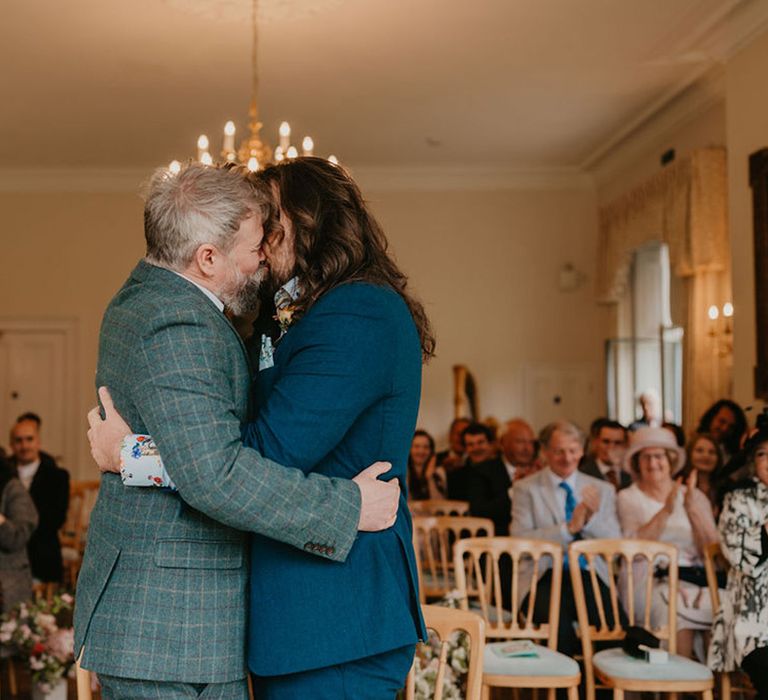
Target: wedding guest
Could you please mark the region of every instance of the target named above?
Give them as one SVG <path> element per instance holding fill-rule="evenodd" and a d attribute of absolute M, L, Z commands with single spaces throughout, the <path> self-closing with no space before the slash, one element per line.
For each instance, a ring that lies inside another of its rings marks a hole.
<path fill-rule="evenodd" d="M 465 466 L 448 474 L 448 496 L 452 499 L 469 501 L 471 516 L 493 519 L 496 536 L 505 536 L 509 534 L 511 508 L 509 494 L 511 483 L 507 470 L 493 448 L 491 428 L 481 423 L 472 423 L 464 430 L 463 437 L 467 460 Z"/>
<path fill-rule="evenodd" d="M 661 427 L 669 431 L 673 436 L 678 446 L 684 448 L 686 444 L 686 435 L 681 425 L 668 421 L 664 421 Z"/>
<path fill-rule="evenodd" d="M 463 437 L 463 432 L 471 423 L 470 419 L 464 417 L 460 417 L 453 420 L 450 426 L 449 433 L 449 449 L 437 453 L 436 458 L 436 462 L 438 466 L 443 466 L 447 472 L 460 468 L 465 465 L 465 457 Z"/>
<path fill-rule="evenodd" d="M 9 612 L 15 605 L 32 598 L 32 578 L 27 550 L 27 544 L 38 523 L 38 516 L 33 502 L 6 459 L 0 457 L 0 592 L 2 603 L 2 612 Z"/>
<path fill-rule="evenodd" d="M 617 421 L 606 418 L 602 418 L 592 424 L 593 437 L 590 441 L 593 456 L 583 458 L 579 466 L 580 471 L 590 476 L 609 482 L 616 490 L 625 488 L 631 484 L 631 477 L 623 468 L 624 455 L 627 447 L 627 429 Z"/>
<path fill-rule="evenodd" d="M 718 476 L 723 467 L 723 458 L 717 442 L 711 435 L 703 434 L 696 434 L 690 440 L 686 449 L 687 463 L 683 476 L 687 479 L 691 471 L 696 471 L 697 486 L 708 498 L 713 508 L 716 508 L 718 500 Z"/>
<path fill-rule="evenodd" d="M 681 478 L 674 480 L 673 475 L 685 465 L 685 451 L 677 445 L 673 435 L 667 429 L 646 427 L 636 431 L 625 459 L 635 478 L 634 484 L 618 494 L 617 505 L 622 531 L 625 537 L 660 541 L 675 545 L 678 551 L 679 588 L 677 600 L 677 653 L 692 658 L 695 631 L 708 632 L 712 622 L 711 602 L 703 564 L 703 550 L 709 544 L 717 541 L 717 532 L 709 500 L 696 486 L 696 471 L 684 485 Z M 669 591 L 665 572 L 656 570 L 651 601 L 651 626 L 659 626 L 666 621 Z M 641 617 L 645 611 L 646 572 L 641 562 L 636 562 L 635 607 Z"/>
<path fill-rule="evenodd" d="M 433 437 L 426 431 L 416 429 L 411 445 L 408 461 L 408 500 L 420 500 L 445 498 L 447 485 L 444 467 L 436 466 L 435 445 Z"/>
<path fill-rule="evenodd" d="M 742 669 L 748 674 L 760 700 L 768 699 L 768 431 L 761 430 L 748 440 L 744 447 L 744 454 L 751 475 L 739 483 L 725 496 L 719 527 L 722 552 L 730 564 L 726 590 L 720 594 L 721 605 L 715 616 L 707 664 L 714 671 L 727 672 Z"/>
<path fill-rule="evenodd" d="M 34 579 L 43 582 L 62 582 L 63 564 L 58 533 L 65 521 L 69 502 L 69 473 L 58 466 L 54 458 L 41 449 L 41 418 L 35 413 L 25 413 L 18 418 L 11 429 L 11 447 L 13 454 L 11 465 L 34 502 L 39 518 L 39 524 L 29 540 L 28 555 Z"/>
<path fill-rule="evenodd" d="M 583 453 L 584 435 L 578 427 L 566 421 L 560 421 L 546 426 L 540 436 L 541 451 L 547 466 L 542 470 L 516 483 L 513 489 L 511 535 L 517 537 L 548 540 L 560 543 L 565 551 L 573 540 L 597 538 L 618 538 L 620 534 L 615 507 L 615 490 L 610 484 L 580 472 L 578 466 Z M 577 616 L 570 576 L 566 569 L 563 573 L 558 641 L 558 650 L 571 656 L 579 650 L 579 641 L 573 626 Z M 551 573 L 548 561 L 542 560 L 534 608 L 534 622 L 547 621 L 551 584 Z M 608 571 L 603 562 L 597 568 L 601 592 L 609 622 L 613 623 L 608 585 Z M 583 571 L 587 604 L 591 619 L 597 616 L 597 607 L 588 573 Z M 527 570 L 521 570 L 521 599 L 530 587 L 531 565 L 527 562 L 520 565 Z M 522 607 L 527 610 L 527 601 Z"/>
<path fill-rule="evenodd" d="M 641 411 L 641 418 L 635 421 L 629 426 L 629 430 L 633 432 L 643 427 L 657 427 L 661 425 L 662 421 L 661 399 L 657 391 L 652 388 L 647 389 L 638 396 L 638 401 Z"/>
<path fill-rule="evenodd" d="M 723 454 L 724 461 L 727 463 L 731 457 L 739 451 L 742 439 L 747 430 L 747 421 L 745 413 L 737 403 L 728 399 L 720 399 L 707 409 L 701 418 L 696 432 L 710 434 L 715 438 Z"/>
<path fill-rule="evenodd" d="M 537 450 L 537 445 L 534 432 L 530 425 L 521 418 L 516 418 L 507 422 L 500 440 L 501 458 L 512 482 L 530 475 L 535 469 Z"/>

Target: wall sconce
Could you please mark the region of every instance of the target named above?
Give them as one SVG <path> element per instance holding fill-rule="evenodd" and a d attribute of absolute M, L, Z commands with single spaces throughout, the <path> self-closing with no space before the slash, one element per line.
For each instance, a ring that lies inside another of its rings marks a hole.
<path fill-rule="evenodd" d="M 717 305 L 711 305 L 707 312 L 710 323 L 708 334 L 717 344 L 717 352 L 720 357 L 725 357 L 732 354 L 733 348 L 731 319 L 734 313 L 734 308 L 732 302 L 725 302 L 720 309 Z"/>
<path fill-rule="evenodd" d="M 576 269 L 572 263 L 565 263 L 560 269 L 558 281 L 558 287 L 561 292 L 571 292 L 577 290 L 583 284 L 586 279 L 586 274 Z"/>

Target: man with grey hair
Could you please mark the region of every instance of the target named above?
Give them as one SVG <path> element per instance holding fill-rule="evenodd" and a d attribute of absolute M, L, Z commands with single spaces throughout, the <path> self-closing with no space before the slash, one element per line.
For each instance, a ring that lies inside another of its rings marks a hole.
<path fill-rule="evenodd" d="M 130 454 L 148 455 L 159 451 L 177 490 L 125 488 L 118 474 L 105 473 L 91 520 L 88 541 L 78 585 L 75 618 L 75 649 L 84 667 L 99 672 L 103 698 L 155 698 L 165 700 L 194 697 L 246 700 L 245 641 L 248 532 L 257 532 L 333 562 L 345 561 L 359 529 L 373 531 L 392 526 L 398 506 L 399 485 L 376 480 L 389 466 L 379 462 L 350 480 L 329 478 L 274 464 L 240 442 L 240 426 L 248 417 L 251 373 L 244 346 L 223 312 L 226 306 L 235 311 L 249 307 L 262 276 L 263 205 L 241 172 L 190 163 L 176 175 L 158 171 L 149 185 L 145 209 L 146 259 L 140 262 L 107 308 L 101 330 L 96 386 L 109 386 L 114 403 L 133 428 L 154 438 L 121 446 Z M 112 407 L 110 395 L 99 389 L 105 409 Z M 101 420 L 93 411 L 88 421 Z"/>
<path fill-rule="evenodd" d="M 572 541 L 580 539 L 605 538 L 617 538 L 621 536 L 615 506 L 615 491 L 610 484 L 577 471 L 583 453 L 584 435 L 575 424 L 565 421 L 559 421 L 547 425 L 540 434 L 541 450 L 546 463 L 546 468 L 516 483 L 513 488 L 511 532 L 513 536 L 559 542 L 565 551 Z M 574 598 L 569 575 L 564 571 L 562 586 L 558 642 L 558 650 L 570 656 L 577 652 L 579 644 L 573 625 L 577 618 Z M 534 610 L 534 621 L 545 622 L 548 618 L 551 583 L 551 571 L 547 569 L 539 579 Z M 588 580 L 585 587 L 590 615 L 597 615 L 595 601 L 590 599 L 591 585 Z M 526 592 L 530 587 L 531 571 L 529 565 L 527 571 L 520 574 Z M 608 570 L 599 570 L 599 575 L 606 583 Z M 543 562 L 540 571 L 548 568 L 548 562 Z M 567 562 L 565 566 L 578 566 L 577 562 Z"/>

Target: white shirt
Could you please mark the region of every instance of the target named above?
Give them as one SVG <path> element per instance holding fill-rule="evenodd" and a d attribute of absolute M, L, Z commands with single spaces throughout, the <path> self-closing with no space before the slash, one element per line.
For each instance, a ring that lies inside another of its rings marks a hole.
<path fill-rule="evenodd" d="M 213 292 L 194 280 L 181 273 L 171 270 L 176 274 L 194 285 L 204 293 L 222 313 L 224 310 L 224 304 Z"/>
<path fill-rule="evenodd" d="M 40 465 L 40 460 L 25 465 L 21 465 L 17 467 L 19 478 L 26 490 L 29 490 L 32 482 Z"/>

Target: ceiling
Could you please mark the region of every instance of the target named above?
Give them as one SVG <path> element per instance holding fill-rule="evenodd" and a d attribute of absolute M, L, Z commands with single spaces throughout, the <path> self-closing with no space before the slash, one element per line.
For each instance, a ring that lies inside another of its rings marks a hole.
<path fill-rule="evenodd" d="M 297 135 L 312 133 L 318 154 L 334 153 L 349 164 L 390 167 L 488 166 L 549 169 L 590 167 L 648 116 L 768 25 L 768 0 L 301 0 L 261 0 L 265 14 L 260 26 L 260 102 L 265 135 L 274 145 L 279 121 L 289 119 Z M 223 122 L 232 117 L 243 134 L 250 91 L 250 0 L 3 0 L 0 18 L 0 168 L 137 168 L 192 156 L 197 135 L 206 131 L 218 149 Z"/>

